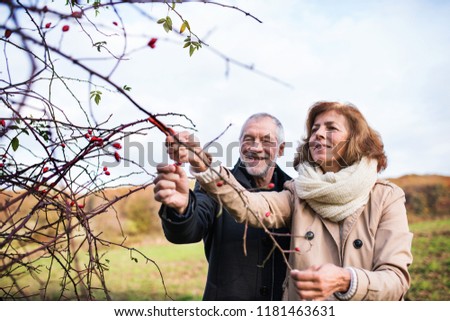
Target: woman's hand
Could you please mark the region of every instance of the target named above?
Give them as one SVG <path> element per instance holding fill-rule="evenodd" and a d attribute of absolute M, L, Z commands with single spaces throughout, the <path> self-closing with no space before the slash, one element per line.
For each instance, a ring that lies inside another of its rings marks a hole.
<path fill-rule="evenodd" d="M 168 150 L 169 157 L 177 162 L 182 163 L 190 163 L 192 170 L 196 172 L 201 172 L 206 171 L 208 167 L 211 162 L 211 157 L 200 147 L 200 143 L 194 135 L 186 131 L 184 131 L 171 136 L 167 136 L 166 143 Z"/>
<path fill-rule="evenodd" d="M 290 277 L 292 278 L 295 290 L 301 299 L 306 300 L 325 300 L 335 292 L 346 292 L 350 286 L 351 274 L 347 269 L 329 263 L 318 266 L 312 266 L 305 270 L 300 271 L 298 270 L 292 270 L 290 273 Z"/>

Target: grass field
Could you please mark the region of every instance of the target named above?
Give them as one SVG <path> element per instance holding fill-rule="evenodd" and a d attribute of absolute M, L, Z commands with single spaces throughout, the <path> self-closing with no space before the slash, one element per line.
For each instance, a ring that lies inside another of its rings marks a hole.
<path fill-rule="evenodd" d="M 138 301 L 159 300 L 201 300 L 207 272 L 207 266 L 203 251 L 203 244 L 174 245 L 164 241 L 156 244 L 143 242 L 140 246 L 135 244 L 135 248 L 156 262 L 157 266 L 151 262 L 147 262 L 144 258 L 135 252 L 131 253 L 127 250 L 119 248 L 109 249 L 102 258 L 103 262 L 107 262 L 109 269 L 105 274 L 108 288 L 112 300 Z M 411 229 L 414 233 L 413 248 L 414 261 L 410 269 L 412 280 L 412 285 L 406 300 L 423 301 L 435 300 L 446 301 L 450 300 L 450 219 L 442 219 L 411 224 Z M 59 277 L 56 272 L 52 277 L 46 299 L 52 300 L 59 299 Z M 20 281 L 28 293 L 39 292 L 39 285 L 28 276 Z M 96 295 L 96 300 L 106 300 L 104 294 L 100 292 Z M 0 280 L 0 285 L 4 284 L 4 280 Z"/>
<path fill-rule="evenodd" d="M 413 253 L 414 259 L 410 271 L 412 279 L 412 284 L 406 298 L 407 300 L 422 301 L 436 300 L 443 301 L 450 301 L 450 219 L 442 219 L 411 224 L 410 229 L 414 233 L 413 246 Z M 142 249 L 158 262 L 165 276 L 168 292 L 174 300 L 196 300 L 201 299 L 206 273 L 206 265 L 203 254 L 203 247 L 201 243 L 191 245 L 169 245 L 151 246 Z M 130 293 L 130 288 L 124 287 L 124 291 L 120 290 L 113 297 L 119 299 L 132 299 L 153 300 L 163 298 L 162 288 L 155 272 L 151 272 L 151 279 L 129 275 L 131 279 L 137 278 L 137 283 L 148 284 L 147 286 L 131 292 L 137 294 L 134 298 L 123 293 Z M 133 269 L 138 275 L 147 269 L 137 266 Z M 120 259 L 120 254 L 115 254 L 121 263 L 129 267 L 130 262 L 124 262 Z"/>
<path fill-rule="evenodd" d="M 153 263 L 147 263 L 142 259 L 138 258 L 138 262 L 131 261 L 128 254 L 123 250 L 116 250 L 112 251 L 106 256 L 110 261 L 111 268 L 107 275 L 107 281 L 110 285 L 111 296 L 113 300 L 166 300 L 171 298 L 175 300 L 201 300 L 207 272 L 207 264 L 203 252 L 203 243 L 198 243 L 194 244 L 178 245 L 169 244 L 147 245 L 136 247 L 138 249 L 157 263 L 162 275 L 162 279 L 157 268 Z M 165 294 L 165 288 L 167 289 L 168 297 Z"/>
<path fill-rule="evenodd" d="M 412 285 L 407 295 L 407 299 L 412 300 L 431 300 L 450 301 L 450 219 L 442 219 L 411 224 L 410 229 L 414 233 L 413 246 L 413 263 L 410 268 L 410 272 L 412 279 Z"/>

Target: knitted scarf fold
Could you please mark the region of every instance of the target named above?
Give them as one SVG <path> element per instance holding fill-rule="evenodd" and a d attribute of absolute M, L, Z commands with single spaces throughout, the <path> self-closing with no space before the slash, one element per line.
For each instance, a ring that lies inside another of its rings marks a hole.
<path fill-rule="evenodd" d="M 354 213 L 368 202 L 370 193 L 377 179 L 377 161 L 373 159 L 369 159 L 364 157 L 361 161 L 341 170 L 337 173 L 329 172 L 324 173 L 319 167 L 314 167 L 307 163 L 303 163 L 299 165 L 298 172 L 299 176 L 295 180 L 295 186 L 298 197 L 306 201 L 312 209 L 322 217 L 335 222 L 339 222 Z"/>

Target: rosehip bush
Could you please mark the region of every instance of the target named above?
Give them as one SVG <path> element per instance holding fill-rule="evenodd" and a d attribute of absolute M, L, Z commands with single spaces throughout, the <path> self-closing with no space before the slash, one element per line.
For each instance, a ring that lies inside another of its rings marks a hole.
<path fill-rule="evenodd" d="M 148 117 L 154 120 L 165 115 L 154 114 L 142 107 L 133 96 L 131 86 L 113 81 L 115 71 L 125 56 L 131 60 L 133 52 L 127 52 L 127 20 L 120 15 L 120 7 L 126 6 L 141 10 L 141 5 L 124 2 L 80 1 L 56 1 L 2 1 L 0 5 L 0 23 L 3 61 L 7 64 L 0 75 L 0 299 L 26 299 L 32 297 L 43 299 L 111 299 L 104 276 L 110 264 L 103 257 L 103 253 L 112 245 L 123 247 L 133 262 L 137 262 L 136 256 L 141 256 L 144 261 L 155 263 L 139 250 L 125 246 L 126 230 L 114 239 L 105 238 L 95 225 L 96 217 L 108 214 L 120 229 L 119 215 L 111 216 L 118 201 L 151 186 L 154 175 L 133 159 L 127 159 L 120 152 L 123 139 L 147 134 L 151 131 L 158 133 L 158 128 L 148 125 Z M 113 122 L 114 117 L 105 117 L 93 110 L 92 105 L 102 105 L 105 95 L 120 95 L 142 118 L 126 123 Z M 130 187 L 125 195 L 110 197 L 104 190 L 124 184 Z M 157 52 L 155 36 L 148 32 L 141 48 L 149 46 Z M 49 290 L 55 269 L 61 271 L 57 281 L 61 288 L 55 293 Z M 184 115 L 171 114 L 171 119 L 187 121 L 183 126 L 190 128 L 193 123 Z M 133 186 L 133 175 L 148 176 L 147 183 Z M 90 55 L 92 59 L 106 62 L 101 66 L 82 59 L 76 55 Z M 174 16 L 182 17 L 169 2 L 160 4 L 166 6 Z M 109 42 L 117 41 L 122 38 L 122 49 L 117 52 L 117 46 L 109 48 Z M 159 28 L 157 19 L 143 13 L 142 17 Z M 75 42 L 79 45 L 76 52 L 67 44 Z M 123 166 L 126 161 L 131 164 L 128 172 Z M 34 280 L 35 284 L 24 284 L 25 280 Z M 189 30 L 189 37 L 196 37 Z M 50 257 L 52 264 L 46 262 Z"/>
<path fill-rule="evenodd" d="M 112 246 L 121 247 L 134 263 L 139 255 L 146 262 L 157 264 L 138 249 L 124 245 L 128 234 L 122 230 L 118 240 L 106 238 L 95 226 L 95 218 L 107 214 L 121 229 L 120 218 L 115 207 L 117 202 L 151 186 L 154 176 L 143 164 L 124 153 L 121 142 L 134 137 L 153 137 L 172 133 L 159 119 L 167 120 L 190 130 L 195 126 L 187 116 L 173 113 L 155 114 L 143 106 L 134 95 L 128 79 L 118 79 L 116 72 L 124 61 L 131 61 L 135 52 L 151 52 L 151 59 L 158 59 L 158 51 L 164 44 L 163 39 L 152 33 L 149 27 L 141 35 L 126 28 L 135 21 L 127 21 L 127 15 L 121 15 L 122 8 L 138 11 L 143 20 L 173 37 L 191 55 L 202 47 L 203 42 L 197 36 L 175 2 L 169 1 L 151 5 L 161 5 L 167 8 L 165 17 L 153 17 L 142 8 L 147 4 L 124 1 L 19 1 L 9 0 L 0 2 L 0 21 L 3 67 L 0 76 L 0 299 L 10 300 L 36 298 L 57 300 L 80 299 L 89 300 L 112 299 L 105 277 L 110 265 L 103 255 Z M 125 122 L 107 113 L 103 101 L 121 100 L 143 117 Z M 111 197 L 105 190 L 123 185 L 128 185 L 127 194 Z M 55 292 L 49 291 L 56 271 L 61 271 L 56 280 L 60 288 Z M 129 38 L 142 39 L 138 48 L 130 48 Z M 134 177 L 148 177 L 148 182 L 134 186 Z M 218 53 L 228 64 L 235 60 Z M 36 284 L 24 284 L 25 280 L 31 280 Z M 130 168 L 124 168 L 125 163 L 130 164 Z M 247 69 L 254 71 L 252 64 Z"/>

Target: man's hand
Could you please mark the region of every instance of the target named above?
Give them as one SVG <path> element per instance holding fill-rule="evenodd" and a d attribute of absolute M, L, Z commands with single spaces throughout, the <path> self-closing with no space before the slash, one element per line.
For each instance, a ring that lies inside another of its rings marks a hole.
<path fill-rule="evenodd" d="M 159 164 L 157 168 L 158 175 L 154 181 L 155 185 L 154 190 L 154 196 L 155 200 L 160 202 L 167 206 L 172 208 L 180 214 L 184 214 L 189 203 L 189 184 L 186 173 L 184 171 L 180 166 L 175 165 Z"/>

